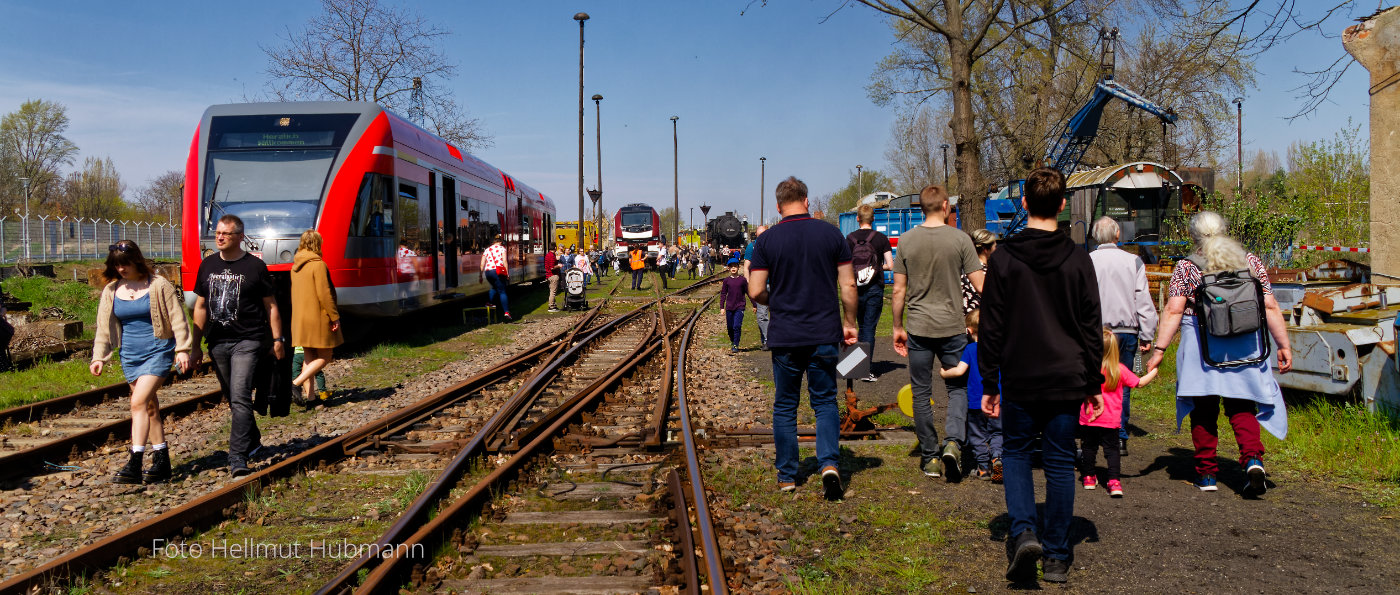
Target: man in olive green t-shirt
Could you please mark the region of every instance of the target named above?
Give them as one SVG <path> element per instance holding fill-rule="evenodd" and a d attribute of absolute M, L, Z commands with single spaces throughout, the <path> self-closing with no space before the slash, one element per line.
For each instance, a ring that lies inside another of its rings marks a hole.
<path fill-rule="evenodd" d="M 967 375 L 945 379 L 948 399 L 945 426 L 946 441 L 940 453 L 933 417 L 931 381 L 935 359 L 943 369 L 956 367 L 969 340 L 962 308 L 961 277 L 967 274 L 976 290 L 981 291 L 984 273 L 971 238 L 964 232 L 945 223 L 950 208 L 947 194 L 941 186 L 927 186 L 921 193 L 920 200 L 925 222 L 901 235 L 894 262 L 893 279 L 893 345 L 896 352 L 908 357 L 916 432 L 920 445 L 920 467 L 927 476 L 938 477 L 940 472 L 927 466 L 937 456 L 947 481 L 956 482 L 961 478 L 960 462 L 962 445 L 966 437 L 967 395 Z"/>

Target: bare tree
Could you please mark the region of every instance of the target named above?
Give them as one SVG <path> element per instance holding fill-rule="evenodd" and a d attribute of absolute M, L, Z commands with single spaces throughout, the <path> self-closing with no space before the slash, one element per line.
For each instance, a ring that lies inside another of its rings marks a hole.
<path fill-rule="evenodd" d="M 136 193 L 135 204 L 147 214 L 148 218 L 154 221 L 179 221 L 181 214 L 181 204 L 182 192 L 185 180 L 185 176 L 183 170 L 170 170 L 153 179 Z"/>
<path fill-rule="evenodd" d="M 448 141 L 467 149 L 490 147 L 492 138 L 484 132 L 479 121 L 469 116 L 446 92 L 445 83 L 456 73 L 456 68 L 439 47 L 450 33 L 405 8 L 384 5 L 378 0 L 322 0 L 322 13 L 310 19 L 301 31 L 288 31 L 279 45 L 261 48 L 269 60 L 269 92 L 278 99 L 333 99 L 375 102 L 420 120 L 423 125 Z M 420 82 L 421 106 L 414 100 L 415 78 Z"/>
<path fill-rule="evenodd" d="M 947 71 L 942 84 L 920 87 L 912 91 L 927 97 L 943 92 L 950 93 L 952 111 L 951 130 L 956 152 L 956 167 L 959 183 L 957 190 L 969 208 L 961 210 L 969 229 L 976 229 L 985 226 L 983 190 L 986 186 L 982 168 L 982 154 L 977 133 L 972 84 L 974 69 L 978 61 L 1008 41 L 1021 30 L 1059 14 L 1078 0 L 1046 0 L 1035 2 L 1024 0 L 935 0 L 931 2 L 917 2 L 913 0 L 856 0 L 862 4 L 934 35 L 922 47 L 924 52 L 940 53 L 946 57 Z"/>
<path fill-rule="evenodd" d="M 0 118 L 0 172 L 6 174 L 0 182 L 8 192 L 0 192 L 5 209 L 24 202 L 19 177 L 30 178 L 29 191 L 37 206 L 47 202 L 50 196 L 58 193 L 59 167 L 73 162 L 78 150 L 77 146 L 63 135 L 69 124 L 65 106 L 56 102 L 41 100 L 31 100 L 22 104 L 19 109 Z"/>
<path fill-rule="evenodd" d="M 948 112 L 924 103 L 900 112 L 891 128 L 891 136 L 884 156 L 892 168 L 892 190 L 901 195 L 919 192 L 924 187 L 931 184 L 943 184 L 945 166 L 942 161 L 944 153 L 940 146 L 948 143 L 951 139 L 948 127 L 939 124 L 948 122 Z"/>

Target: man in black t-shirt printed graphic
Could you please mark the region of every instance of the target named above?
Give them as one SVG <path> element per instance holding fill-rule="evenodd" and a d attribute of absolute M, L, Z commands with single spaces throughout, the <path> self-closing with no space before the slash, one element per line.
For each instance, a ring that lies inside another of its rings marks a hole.
<path fill-rule="evenodd" d="M 198 342 L 202 336 L 207 343 L 211 360 L 225 398 L 229 404 L 232 418 L 228 455 L 231 476 L 239 477 L 249 474 L 248 460 L 260 446 L 260 433 L 256 425 L 252 395 L 258 365 L 269 352 L 279 360 L 287 356 L 286 341 L 270 275 L 265 262 L 240 248 L 244 237 L 242 220 L 235 215 L 225 215 L 218 220 L 215 237 L 218 252 L 205 258 L 198 269 L 194 290 L 196 298 L 193 310 L 194 344 L 192 359 L 196 364 L 203 359 Z"/>

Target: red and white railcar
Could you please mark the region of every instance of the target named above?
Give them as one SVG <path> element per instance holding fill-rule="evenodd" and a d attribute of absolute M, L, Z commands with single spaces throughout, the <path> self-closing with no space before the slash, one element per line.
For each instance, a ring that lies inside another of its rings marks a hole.
<path fill-rule="evenodd" d="M 324 237 L 323 258 L 329 268 L 341 311 L 352 316 L 394 316 L 451 299 L 485 293 L 489 288 L 480 271 L 480 256 L 497 233 L 505 237 L 512 284 L 544 278 L 543 255 L 551 248 L 555 204 L 538 191 L 377 104 L 364 102 L 298 102 L 218 105 L 207 108 L 196 131 L 187 162 L 184 195 L 181 281 L 189 301 L 200 261 L 215 250 L 213 232 L 219 218 L 226 213 L 239 216 L 245 223 L 246 249 L 263 259 L 275 276 L 288 274 L 302 231 L 316 228 Z"/>
<path fill-rule="evenodd" d="M 619 208 L 614 215 L 614 236 L 617 254 L 623 257 L 632 245 L 645 245 L 649 255 L 654 257 L 659 250 L 661 238 L 659 214 L 654 208 L 643 203 L 632 203 Z"/>

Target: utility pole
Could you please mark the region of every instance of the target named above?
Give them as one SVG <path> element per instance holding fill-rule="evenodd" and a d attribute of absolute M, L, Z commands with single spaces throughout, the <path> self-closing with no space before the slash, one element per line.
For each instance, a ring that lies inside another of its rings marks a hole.
<path fill-rule="evenodd" d="M 673 116 L 669 119 L 673 122 L 673 168 L 674 190 L 674 199 L 673 206 L 675 217 L 673 221 L 673 229 L 672 240 L 673 246 L 678 238 L 678 224 L 679 220 L 678 197 L 678 139 L 677 124 L 678 116 Z"/>
<path fill-rule="evenodd" d="M 766 174 L 766 157 L 760 157 L 761 169 L 760 198 L 760 211 L 759 224 L 762 225 L 764 221 L 764 207 L 766 188 L 765 176 Z"/>
<path fill-rule="evenodd" d="M 857 202 L 856 204 L 859 205 L 862 197 L 863 197 L 863 179 L 862 174 L 863 166 L 858 164 L 856 167 L 858 173 Z"/>
<path fill-rule="evenodd" d="M 580 27 L 579 78 L 579 110 L 578 114 L 579 132 L 578 214 L 577 227 L 579 251 L 586 249 L 586 240 L 584 232 L 584 204 L 585 200 L 584 179 L 584 114 L 585 110 L 584 93 L 584 22 L 590 18 L 587 13 L 581 12 L 576 14 L 573 18 L 578 21 Z"/>
<path fill-rule="evenodd" d="M 601 133 L 600 102 L 604 97 L 600 94 L 595 94 L 590 98 L 595 101 L 595 137 L 597 145 L 596 156 L 598 174 L 597 175 L 596 192 L 590 192 L 594 205 L 596 223 L 595 228 L 598 243 L 601 249 L 604 242 L 602 235 L 603 221 L 601 211 L 602 184 L 601 147 Z"/>
<path fill-rule="evenodd" d="M 1242 191 L 1242 178 L 1243 172 L 1242 149 L 1242 104 L 1244 100 L 1242 97 L 1237 97 L 1232 100 L 1237 105 L 1237 197 Z"/>
<path fill-rule="evenodd" d="M 940 145 L 943 157 L 944 181 L 944 189 L 945 193 L 948 192 L 949 175 L 947 151 L 950 145 L 945 143 Z"/>

